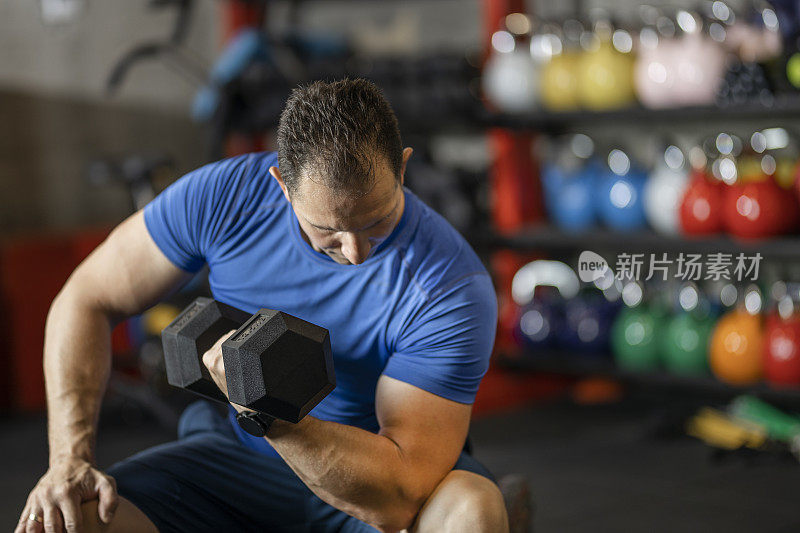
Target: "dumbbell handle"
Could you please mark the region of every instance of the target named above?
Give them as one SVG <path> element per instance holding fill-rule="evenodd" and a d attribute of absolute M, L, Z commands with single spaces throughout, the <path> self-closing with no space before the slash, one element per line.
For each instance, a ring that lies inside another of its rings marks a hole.
<path fill-rule="evenodd" d="M 235 307 L 204 297 L 199 297 L 185 308 L 162 332 L 167 378 L 170 384 L 223 403 L 228 403 L 228 399 L 216 385 L 208 370 L 202 362 L 202 355 L 212 347 L 227 332 L 237 329 L 249 319 L 251 315 Z M 214 305 L 214 313 L 209 313 L 209 307 Z"/>

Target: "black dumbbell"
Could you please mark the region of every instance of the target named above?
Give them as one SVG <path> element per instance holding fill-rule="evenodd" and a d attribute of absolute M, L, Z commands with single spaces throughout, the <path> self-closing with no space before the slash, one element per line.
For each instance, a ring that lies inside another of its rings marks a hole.
<path fill-rule="evenodd" d="M 214 382 L 201 357 L 226 333 L 232 329 L 237 329 L 222 345 L 229 401 L 286 421 L 297 422 L 335 388 L 335 378 L 328 330 L 280 311 L 262 309 L 253 315 L 210 298 L 200 297 L 188 306 L 162 333 L 168 382 L 214 400 L 229 402 Z"/>

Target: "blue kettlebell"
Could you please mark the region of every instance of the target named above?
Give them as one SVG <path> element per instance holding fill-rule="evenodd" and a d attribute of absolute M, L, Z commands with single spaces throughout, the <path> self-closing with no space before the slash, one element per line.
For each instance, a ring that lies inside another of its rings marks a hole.
<path fill-rule="evenodd" d="M 567 231 L 578 232 L 586 230 L 594 226 L 597 219 L 594 196 L 596 187 L 596 168 L 590 163 L 577 171 L 570 174 L 565 175 L 553 201 L 552 218 L 558 227 Z"/>
<path fill-rule="evenodd" d="M 558 335 L 559 347 L 576 356 L 600 356 L 609 354 L 609 342 L 611 326 L 620 307 L 619 302 L 609 302 L 600 290 L 592 288 L 585 288 L 576 296 L 566 301 L 563 307 L 563 326 Z"/>
<path fill-rule="evenodd" d="M 561 327 L 562 320 L 561 313 L 562 299 L 557 290 L 551 287 L 537 287 L 533 300 L 520 309 L 515 335 L 518 342 L 532 354 L 536 354 L 554 348 L 556 335 Z"/>
<path fill-rule="evenodd" d="M 601 219 L 609 228 L 621 231 L 632 231 L 644 228 L 646 221 L 644 206 L 644 192 L 647 176 L 643 170 L 633 165 L 626 153 L 618 149 L 614 149 L 609 153 L 607 166 L 599 179 L 596 191 L 598 213 Z"/>
<path fill-rule="evenodd" d="M 550 260 L 535 260 L 519 269 L 512 280 L 512 297 L 520 309 L 514 333 L 517 341 L 531 357 L 557 347 L 556 337 L 563 326 L 562 306 L 565 299 L 571 298 L 579 291 L 579 279 L 574 270 L 563 262 Z"/>

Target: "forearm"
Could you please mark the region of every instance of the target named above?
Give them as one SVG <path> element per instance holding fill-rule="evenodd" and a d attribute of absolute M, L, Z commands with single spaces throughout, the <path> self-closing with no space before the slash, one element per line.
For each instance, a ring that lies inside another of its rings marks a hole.
<path fill-rule="evenodd" d="M 92 307 L 80 291 L 66 287 L 53 302 L 47 320 L 45 330 L 44 363 L 48 413 L 48 431 L 51 465 L 61 456 L 77 456 L 93 463 L 97 420 L 111 365 L 110 346 L 111 325 L 107 314 L 98 309 Z"/>
<path fill-rule="evenodd" d="M 296 425 L 278 421 L 274 423 L 269 434 L 269 442 L 310 489 L 323 500 L 361 520 L 386 530 L 400 530 L 409 526 L 427 496 L 398 445 L 387 437 L 353 427 L 307 417 Z"/>

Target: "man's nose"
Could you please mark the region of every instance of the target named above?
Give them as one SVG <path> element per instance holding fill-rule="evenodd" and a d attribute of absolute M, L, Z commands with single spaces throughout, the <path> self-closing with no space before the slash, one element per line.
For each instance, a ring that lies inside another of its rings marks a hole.
<path fill-rule="evenodd" d="M 363 237 L 353 233 L 349 233 L 344 236 L 341 249 L 342 253 L 349 262 L 353 264 L 360 264 L 364 262 L 370 253 L 371 245 L 367 237 Z"/>

